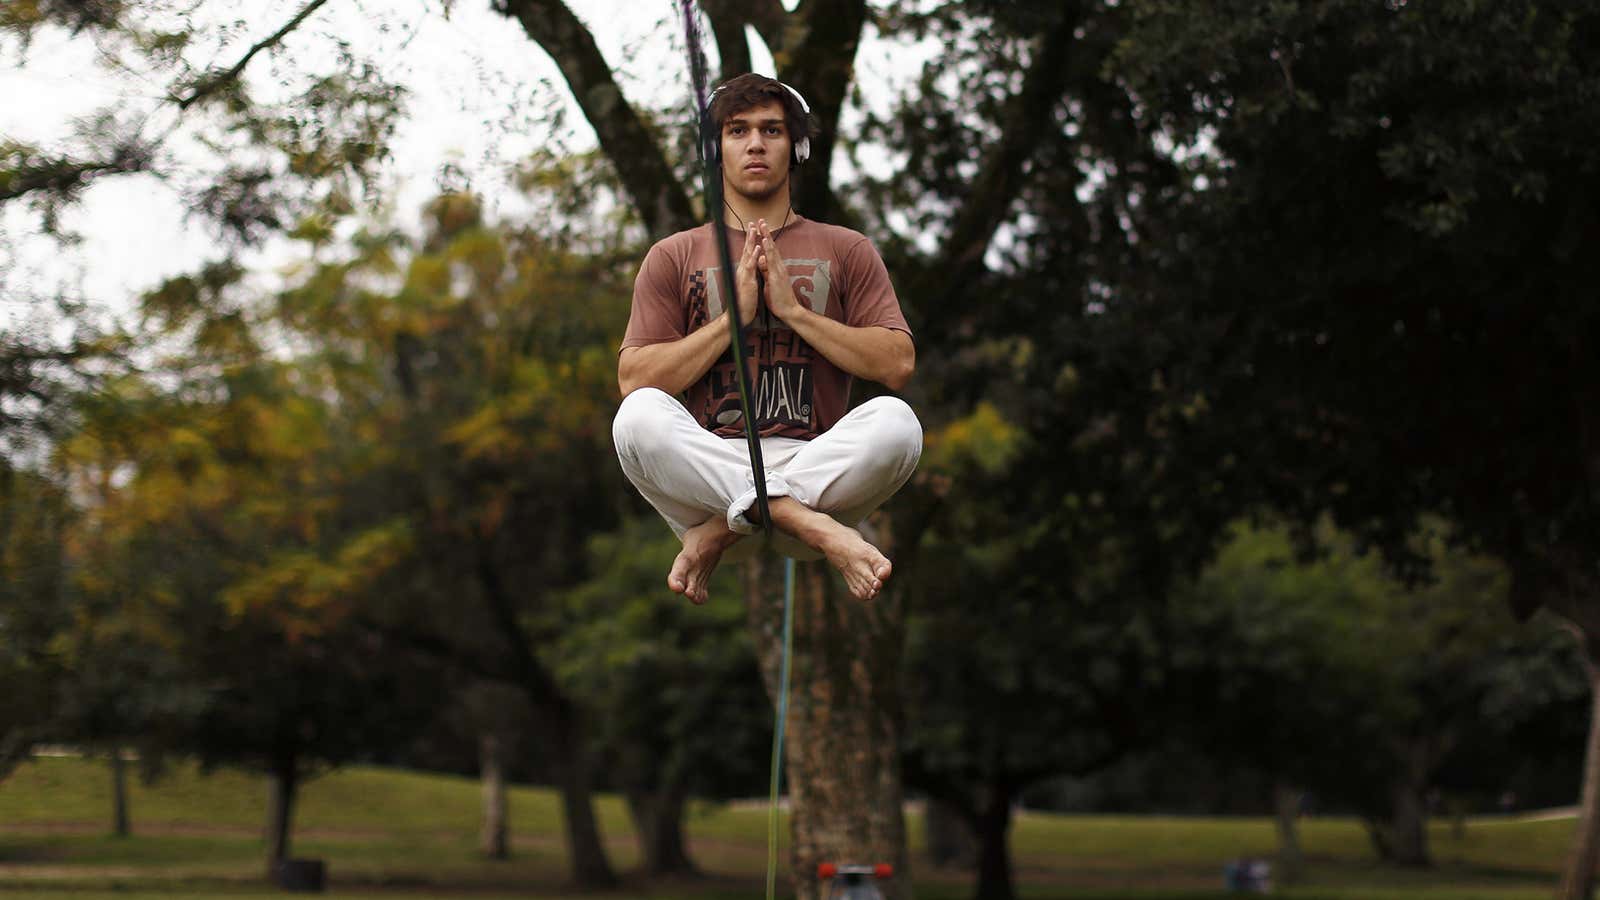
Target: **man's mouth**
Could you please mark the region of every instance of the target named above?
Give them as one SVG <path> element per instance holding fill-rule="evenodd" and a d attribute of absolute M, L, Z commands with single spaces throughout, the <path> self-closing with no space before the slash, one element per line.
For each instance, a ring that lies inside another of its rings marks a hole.
<path fill-rule="evenodd" d="M 770 170 L 766 163 L 750 163 L 745 166 L 745 171 L 756 172 L 765 172 Z"/>

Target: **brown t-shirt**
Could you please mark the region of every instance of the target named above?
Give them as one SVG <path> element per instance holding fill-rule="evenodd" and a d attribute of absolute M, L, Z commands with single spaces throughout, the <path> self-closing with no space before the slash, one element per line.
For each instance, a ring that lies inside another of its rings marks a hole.
<path fill-rule="evenodd" d="M 831 318 L 854 327 L 885 327 L 911 334 L 882 260 L 866 238 L 855 231 L 795 217 L 775 237 L 798 301 Z M 756 369 L 751 401 L 760 435 L 810 439 L 830 429 L 845 413 L 852 378 L 817 352 L 763 306 L 759 315 L 743 329 L 747 356 Z M 679 340 L 716 318 L 727 307 L 720 292 L 732 289 L 731 280 L 715 277 L 721 267 L 710 224 L 666 237 L 651 247 L 636 278 L 630 318 L 621 349 Z M 703 426 L 721 436 L 736 437 L 744 433 L 731 348 L 686 393 L 685 406 Z M 744 232 L 724 226 L 735 264 L 744 244 Z"/>

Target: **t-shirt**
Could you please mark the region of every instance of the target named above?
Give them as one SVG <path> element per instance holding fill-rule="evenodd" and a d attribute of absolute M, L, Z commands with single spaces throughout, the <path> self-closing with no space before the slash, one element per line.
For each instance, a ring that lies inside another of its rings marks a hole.
<path fill-rule="evenodd" d="M 782 255 L 797 299 L 817 312 L 854 327 L 884 327 L 911 334 L 882 260 L 861 233 L 796 217 L 774 234 L 778 250 Z M 756 369 L 751 398 L 759 434 L 808 440 L 829 429 L 845 414 L 852 377 L 826 359 L 763 306 L 759 314 L 743 328 L 747 359 Z M 632 310 L 621 349 L 679 340 L 721 315 L 726 307 L 722 291 L 732 291 L 732 279 L 717 277 L 721 264 L 710 224 L 672 235 L 656 243 L 646 255 L 635 281 Z M 685 406 L 703 426 L 721 436 L 736 437 L 745 433 L 731 348 L 686 393 Z M 744 244 L 744 232 L 723 225 L 735 266 Z"/>

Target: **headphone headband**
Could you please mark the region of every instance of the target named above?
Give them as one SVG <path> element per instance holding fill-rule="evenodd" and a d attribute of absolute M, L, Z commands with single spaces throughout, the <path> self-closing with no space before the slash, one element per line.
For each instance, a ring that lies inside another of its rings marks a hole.
<path fill-rule="evenodd" d="M 809 135 L 792 143 L 792 156 L 796 164 L 802 164 L 808 160 L 810 155 L 810 140 Z M 794 88 L 788 84 L 774 79 L 770 79 L 785 89 L 799 104 L 803 112 L 809 117 L 811 111 L 808 104 L 802 95 Z M 725 88 L 726 81 L 713 89 L 707 99 L 707 111 L 718 95 Z M 717 143 L 719 156 L 720 154 L 720 136 Z"/>

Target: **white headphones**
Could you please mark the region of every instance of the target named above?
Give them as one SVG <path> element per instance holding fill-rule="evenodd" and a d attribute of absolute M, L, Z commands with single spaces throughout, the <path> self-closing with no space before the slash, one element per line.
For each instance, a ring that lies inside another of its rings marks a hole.
<path fill-rule="evenodd" d="M 795 164 L 802 164 L 808 160 L 810 155 L 810 138 L 808 134 L 792 144 L 792 156 Z M 776 82 L 790 93 L 797 101 L 805 114 L 809 116 L 811 111 L 805 99 L 797 90 L 785 83 L 780 81 Z M 717 95 L 725 85 L 719 85 L 710 94 L 707 101 L 707 111 L 715 100 Z M 720 137 L 716 145 L 720 156 Z"/>

